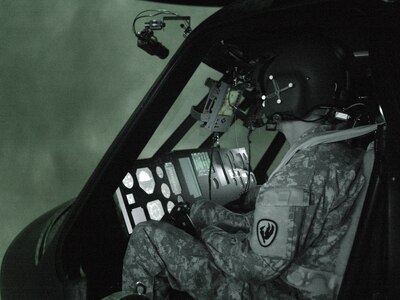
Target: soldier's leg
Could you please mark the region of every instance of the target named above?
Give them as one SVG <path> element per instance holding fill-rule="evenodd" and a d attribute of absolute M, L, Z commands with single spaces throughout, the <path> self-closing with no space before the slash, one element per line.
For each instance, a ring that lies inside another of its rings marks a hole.
<path fill-rule="evenodd" d="M 123 276 L 123 290 L 134 290 L 136 282 L 141 281 L 147 288 L 147 296 L 151 299 L 166 299 L 168 291 L 166 285 L 167 281 L 171 287 L 188 293 L 196 299 L 250 299 L 249 293 L 251 293 L 248 284 L 226 275 L 214 264 L 212 258 L 202 242 L 196 239 L 185 232 L 167 223 L 150 221 L 136 226 L 128 245 L 124 261 Z"/>
<path fill-rule="evenodd" d="M 167 293 L 168 285 L 167 287 L 168 281 L 163 280 L 165 277 L 165 268 L 164 263 L 159 254 L 156 246 L 153 240 L 158 240 L 162 238 L 161 236 L 156 236 L 156 228 L 159 224 L 153 221 L 149 221 L 136 225 L 131 236 L 126 249 L 123 265 L 122 284 L 122 291 L 136 291 L 138 281 L 146 286 L 146 295 L 151 299 L 157 296 L 152 294 L 155 287 L 159 292 L 159 294 Z"/>

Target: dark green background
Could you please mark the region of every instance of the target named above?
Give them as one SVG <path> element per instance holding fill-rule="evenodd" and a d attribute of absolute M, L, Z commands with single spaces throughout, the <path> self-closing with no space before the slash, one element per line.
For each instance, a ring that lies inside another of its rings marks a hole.
<path fill-rule="evenodd" d="M 136 41 L 131 30 L 132 19 L 141 11 L 150 8 L 166 8 L 183 15 L 192 15 L 192 28 L 217 9 L 213 8 L 172 6 L 135 0 L 62 1 L 58 0 L 22 0 L 4 1 L 0 3 L 0 218 L 0 263 L 10 242 L 29 223 L 48 210 L 76 196 L 131 113 L 167 62 L 147 54 L 136 47 Z M 160 41 L 173 51 L 183 40 L 179 24 L 167 24 L 165 31 L 155 33 Z M 138 25 L 138 29 L 142 29 L 143 25 Z"/>

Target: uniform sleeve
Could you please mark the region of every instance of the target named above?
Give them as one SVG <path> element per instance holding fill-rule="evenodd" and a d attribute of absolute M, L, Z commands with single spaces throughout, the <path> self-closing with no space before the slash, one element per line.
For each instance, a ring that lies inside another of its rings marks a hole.
<path fill-rule="evenodd" d="M 283 260 L 288 261 L 292 259 L 296 251 L 297 242 L 300 232 L 300 226 L 305 212 L 305 208 L 309 206 L 309 197 L 307 192 L 301 188 L 295 186 L 293 187 L 267 187 L 262 190 L 257 200 L 250 240 L 251 249 L 256 253 L 262 256 L 275 257 L 279 257 Z"/>
<path fill-rule="evenodd" d="M 300 223 L 304 213 L 304 209 L 308 204 L 308 194 L 301 189 L 292 187 L 288 188 L 273 188 L 263 187 L 257 199 L 252 228 L 251 232 L 247 234 L 230 234 L 221 229 L 214 226 L 202 229 L 202 238 L 213 257 L 215 262 L 225 273 L 245 281 L 251 281 L 264 282 L 279 276 L 292 260 L 295 254 L 298 241 Z"/>
<path fill-rule="evenodd" d="M 231 233 L 242 232 L 249 232 L 251 228 L 253 217 L 253 212 L 247 214 L 243 214 L 235 213 L 214 202 L 206 200 L 199 200 L 192 205 L 190 213 L 190 216 L 197 230 L 200 230 L 208 226 L 216 226 L 226 231 Z"/>
<path fill-rule="evenodd" d="M 220 228 L 214 226 L 210 226 L 203 229 L 201 235 L 202 239 L 212 256 L 216 265 L 225 273 L 231 276 L 247 282 L 255 282 L 262 283 L 276 277 L 281 273 L 287 263 L 279 257 L 264 257 L 257 254 L 251 249 L 249 239 L 249 234 L 243 233 L 238 233 L 234 234 L 228 233 Z"/>

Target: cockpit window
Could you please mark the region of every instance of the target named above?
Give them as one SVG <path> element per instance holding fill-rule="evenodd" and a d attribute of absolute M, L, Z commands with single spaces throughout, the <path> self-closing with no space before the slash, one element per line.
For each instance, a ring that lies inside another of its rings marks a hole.
<path fill-rule="evenodd" d="M 169 137 L 186 118 L 190 115 L 191 107 L 198 105 L 203 98 L 208 94 L 208 88 L 205 84 L 206 78 L 212 78 L 217 80 L 221 78 L 222 74 L 202 63 L 196 70 L 165 117 L 158 127 L 156 131 L 140 155 L 138 159 L 151 158 Z M 210 132 L 200 127 L 197 122 L 179 143 L 178 149 L 186 148 L 185 149 L 197 148 L 208 136 Z"/>

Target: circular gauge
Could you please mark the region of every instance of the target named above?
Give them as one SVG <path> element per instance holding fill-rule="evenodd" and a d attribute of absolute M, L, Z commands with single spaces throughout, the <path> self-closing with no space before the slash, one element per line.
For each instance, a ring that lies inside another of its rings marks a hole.
<path fill-rule="evenodd" d="M 128 172 L 124 178 L 122 182 L 123 182 L 124 186 L 130 189 L 133 187 L 134 183 L 132 175 Z"/>
<path fill-rule="evenodd" d="M 163 178 L 164 177 L 164 173 L 161 167 L 157 166 L 156 169 L 156 173 L 159 178 Z"/>
<path fill-rule="evenodd" d="M 153 220 L 161 220 L 164 215 L 164 210 L 162 206 L 162 204 L 160 200 L 153 200 L 155 201 L 148 202 L 146 206 L 150 217 Z"/>
<path fill-rule="evenodd" d="M 167 205 L 167 209 L 169 213 L 170 213 L 175 205 L 172 201 L 168 201 Z"/>
<path fill-rule="evenodd" d="M 153 194 L 155 186 L 155 181 L 152 173 L 150 169 L 148 168 L 141 168 L 136 170 L 136 176 L 139 186 L 148 194 Z"/>
<path fill-rule="evenodd" d="M 171 191 L 167 184 L 163 183 L 161 186 L 161 191 L 164 197 L 166 198 L 170 198 L 171 194 Z"/>

